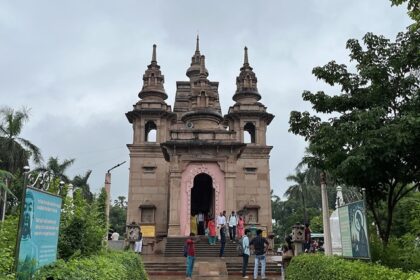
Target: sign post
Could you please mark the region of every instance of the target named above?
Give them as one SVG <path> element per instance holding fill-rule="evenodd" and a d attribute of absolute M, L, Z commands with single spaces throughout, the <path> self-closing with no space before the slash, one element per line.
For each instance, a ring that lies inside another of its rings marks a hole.
<path fill-rule="evenodd" d="M 342 248 L 343 257 L 352 258 L 366 259 L 370 259 L 370 254 L 368 237 L 367 226 L 367 221 L 365 211 L 365 204 L 363 200 L 345 205 L 338 208 Z"/>
<path fill-rule="evenodd" d="M 51 174 L 40 173 L 34 183 L 29 188 L 28 183 L 28 169 L 26 169 L 23 190 L 22 194 L 21 209 L 16 247 L 15 260 L 15 267 L 17 279 L 22 280 L 31 279 L 36 270 L 57 260 L 57 250 L 62 203 L 61 197 L 47 192 L 42 189 L 47 189 L 53 177 Z M 40 187 L 40 189 L 34 188 L 36 186 Z"/>

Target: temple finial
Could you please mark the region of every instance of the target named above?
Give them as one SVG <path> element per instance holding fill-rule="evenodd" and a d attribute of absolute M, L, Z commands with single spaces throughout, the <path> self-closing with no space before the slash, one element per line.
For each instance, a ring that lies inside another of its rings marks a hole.
<path fill-rule="evenodd" d="M 196 45 L 196 52 L 200 52 L 199 47 L 199 35 L 197 32 Z"/>
<path fill-rule="evenodd" d="M 245 45 L 244 52 L 244 65 L 249 65 L 248 58 L 248 49 Z"/>
<path fill-rule="evenodd" d="M 153 44 L 153 47 L 152 60 L 151 62 L 153 63 L 154 61 L 156 63 L 157 62 L 156 55 L 156 44 Z"/>
<path fill-rule="evenodd" d="M 203 54 L 200 58 L 200 75 L 204 75 L 206 74 L 205 67 L 205 57 Z"/>

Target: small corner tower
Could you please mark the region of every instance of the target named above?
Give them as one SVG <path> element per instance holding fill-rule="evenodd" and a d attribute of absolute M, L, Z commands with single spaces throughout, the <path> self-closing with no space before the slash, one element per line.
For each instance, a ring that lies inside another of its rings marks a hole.
<path fill-rule="evenodd" d="M 157 234 L 166 234 L 167 230 L 167 208 L 163 206 L 161 207 L 156 207 L 157 202 L 167 201 L 168 197 L 167 182 L 168 171 L 165 167 L 165 160 L 163 156 L 160 144 L 168 139 L 171 123 L 176 121 L 176 115 L 172 113 L 171 108 L 165 101 L 168 97 L 163 86 L 164 82 L 164 78 L 157 63 L 156 50 L 156 45 L 153 45 L 152 59 L 143 76 L 143 86 L 138 95 L 140 99 L 133 107 L 133 110 L 126 113 L 127 120 L 133 125 L 133 143 L 128 145 L 130 160 L 130 172 L 129 185 L 128 204 L 135 207 L 128 207 L 127 218 L 127 223 L 155 224 Z M 158 221 L 155 217 L 159 217 Z"/>

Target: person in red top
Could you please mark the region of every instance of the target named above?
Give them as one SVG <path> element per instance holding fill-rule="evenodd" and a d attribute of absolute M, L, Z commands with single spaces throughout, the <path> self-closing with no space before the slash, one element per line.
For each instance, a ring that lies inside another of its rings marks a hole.
<path fill-rule="evenodd" d="M 190 233 L 190 239 L 189 237 L 186 241 L 187 251 L 187 257 L 186 274 L 186 278 L 187 280 L 191 280 L 194 265 L 195 257 L 195 240 L 192 238 L 196 235 L 194 233 Z"/>
<path fill-rule="evenodd" d="M 216 239 L 216 229 L 215 220 L 212 218 L 211 218 L 208 223 L 208 228 L 209 234 L 208 238 L 210 246 L 211 245 L 215 245 Z"/>

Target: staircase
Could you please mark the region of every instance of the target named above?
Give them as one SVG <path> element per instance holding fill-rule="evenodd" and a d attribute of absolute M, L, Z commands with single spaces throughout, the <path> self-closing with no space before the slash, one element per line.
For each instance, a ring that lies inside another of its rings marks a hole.
<path fill-rule="evenodd" d="M 227 261 L 226 264 L 229 276 L 230 275 L 241 275 L 242 271 L 242 263 L 240 262 L 231 262 Z M 266 275 L 276 275 L 280 276 L 281 274 L 281 267 L 279 263 L 271 262 L 266 262 Z M 247 275 L 252 275 L 254 270 L 254 262 L 253 258 L 249 260 L 247 270 Z M 259 267 L 259 274 L 261 270 L 261 264 Z"/>
<path fill-rule="evenodd" d="M 200 237 L 200 239 L 196 242 L 195 246 L 196 252 L 196 257 L 218 257 L 220 249 L 220 242 L 216 242 L 216 245 L 209 245 L 206 237 Z M 165 257 L 183 257 L 183 250 L 184 244 L 187 238 L 188 237 L 168 237 L 165 249 Z M 224 257 L 237 257 L 238 255 L 236 251 L 236 243 L 228 241 L 225 243 Z"/>

